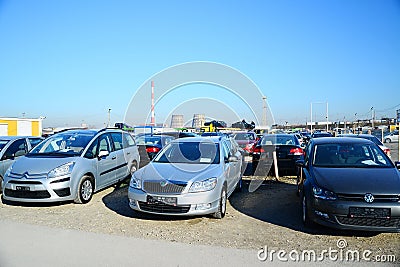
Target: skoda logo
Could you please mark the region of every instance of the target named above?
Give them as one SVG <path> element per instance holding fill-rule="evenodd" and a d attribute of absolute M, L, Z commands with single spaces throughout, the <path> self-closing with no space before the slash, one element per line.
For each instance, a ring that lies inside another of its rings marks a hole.
<path fill-rule="evenodd" d="M 167 180 L 164 180 L 160 182 L 160 186 L 163 187 L 167 186 L 168 182 Z"/>
<path fill-rule="evenodd" d="M 366 195 L 365 193 L 364 200 L 368 203 L 372 203 L 374 201 L 374 197 L 371 193 L 367 193 Z"/>

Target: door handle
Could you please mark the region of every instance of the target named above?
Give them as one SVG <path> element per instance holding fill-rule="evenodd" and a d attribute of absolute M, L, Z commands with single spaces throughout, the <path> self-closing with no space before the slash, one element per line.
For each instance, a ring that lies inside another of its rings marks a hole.
<path fill-rule="evenodd" d="M 110 159 L 115 160 L 116 158 L 116 156 L 114 156 Z"/>
<path fill-rule="evenodd" d="M 132 153 L 128 152 L 125 154 L 129 155 Z"/>

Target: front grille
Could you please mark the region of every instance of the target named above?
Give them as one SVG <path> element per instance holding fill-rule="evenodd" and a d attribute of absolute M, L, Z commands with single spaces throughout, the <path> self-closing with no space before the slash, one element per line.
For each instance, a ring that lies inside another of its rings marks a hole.
<path fill-rule="evenodd" d="M 51 196 L 49 192 L 45 190 L 39 191 L 20 191 L 8 189 L 6 187 L 5 191 L 5 195 L 9 197 L 17 198 L 36 199 L 41 199 L 50 198 Z"/>
<path fill-rule="evenodd" d="M 139 200 L 138 205 L 139 203 L 139 208 L 145 211 L 160 213 L 164 213 L 168 214 L 175 213 L 187 213 L 190 209 L 190 205 L 173 206 L 160 202 L 155 203 L 151 204 L 144 202 L 140 202 Z"/>
<path fill-rule="evenodd" d="M 66 188 L 62 189 L 54 190 L 55 193 L 60 197 L 65 197 L 70 195 L 71 194 L 70 192 L 70 188 Z"/>
<path fill-rule="evenodd" d="M 21 179 L 25 177 L 25 178 L 30 179 L 40 179 L 47 178 L 47 173 L 31 174 L 30 174 L 26 172 L 22 174 L 18 173 L 15 173 L 11 172 L 9 176 L 11 178 L 17 179 Z"/>
<path fill-rule="evenodd" d="M 14 180 L 10 180 L 9 183 L 12 184 L 42 184 L 41 182 L 37 181 L 19 180 L 21 181 Z"/>
<path fill-rule="evenodd" d="M 380 227 L 400 228 L 400 218 L 393 218 L 389 219 L 379 218 L 351 218 L 344 216 L 337 216 L 338 221 L 342 224 L 347 225 L 361 226 Z"/>
<path fill-rule="evenodd" d="M 348 201 L 350 201 L 365 202 L 364 198 L 365 194 L 337 194 L 338 198 L 338 199 Z M 373 195 L 374 197 L 374 202 L 399 202 L 400 200 L 400 195 Z"/>
<path fill-rule="evenodd" d="M 187 183 L 183 182 L 173 181 L 168 181 L 167 185 L 162 183 L 165 183 L 165 179 L 161 181 L 145 181 L 143 184 L 143 189 L 148 193 L 159 194 L 157 193 L 164 194 L 180 194 L 185 188 L 186 187 Z"/>

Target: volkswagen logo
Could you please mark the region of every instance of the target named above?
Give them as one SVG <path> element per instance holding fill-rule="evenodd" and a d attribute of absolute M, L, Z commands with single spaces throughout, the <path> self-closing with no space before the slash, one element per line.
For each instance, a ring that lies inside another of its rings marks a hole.
<path fill-rule="evenodd" d="M 163 187 L 167 186 L 168 185 L 168 181 L 166 180 L 164 180 L 160 182 L 160 186 Z"/>
<path fill-rule="evenodd" d="M 364 200 L 368 203 L 372 203 L 374 201 L 374 197 L 371 193 L 367 193 L 366 195 L 365 193 Z"/>

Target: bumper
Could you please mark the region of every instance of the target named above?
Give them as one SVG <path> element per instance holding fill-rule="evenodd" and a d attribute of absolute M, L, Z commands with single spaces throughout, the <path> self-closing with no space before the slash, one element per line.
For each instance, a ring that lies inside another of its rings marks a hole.
<path fill-rule="evenodd" d="M 50 179 L 45 178 L 37 179 L 18 179 L 8 178 L 4 179 L 3 188 L 3 197 L 5 200 L 17 202 L 45 202 L 43 203 L 52 202 L 67 201 L 72 200 L 76 197 L 71 193 L 71 178 L 68 176 L 63 176 Z"/>
<path fill-rule="evenodd" d="M 346 230 L 374 231 L 381 232 L 400 232 L 400 203 L 396 202 L 390 203 L 368 203 L 344 201 L 337 200 L 333 201 L 324 200 L 312 198 L 309 204 L 309 216 L 311 220 L 319 224 L 329 227 Z M 390 216 L 386 217 L 383 217 L 375 215 L 350 215 L 350 208 L 356 208 L 367 209 L 371 211 L 379 209 L 390 209 Z"/>
<path fill-rule="evenodd" d="M 149 194 L 143 191 L 129 187 L 128 191 L 129 205 L 134 210 L 155 214 L 166 215 L 177 215 L 181 216 L 202 215 L 211 214 L 217 211 L 218 209 L 220 195 L 220 191 L 216 188 L 210 191 L 195 193 L 185 193 L 177 195 L 167 194 L 169 195 Z M 176 197 L 176 206 L 174 206 L 159 202 L 154 204 L 147 203 L 147 196 L 160 197 Z"/>

